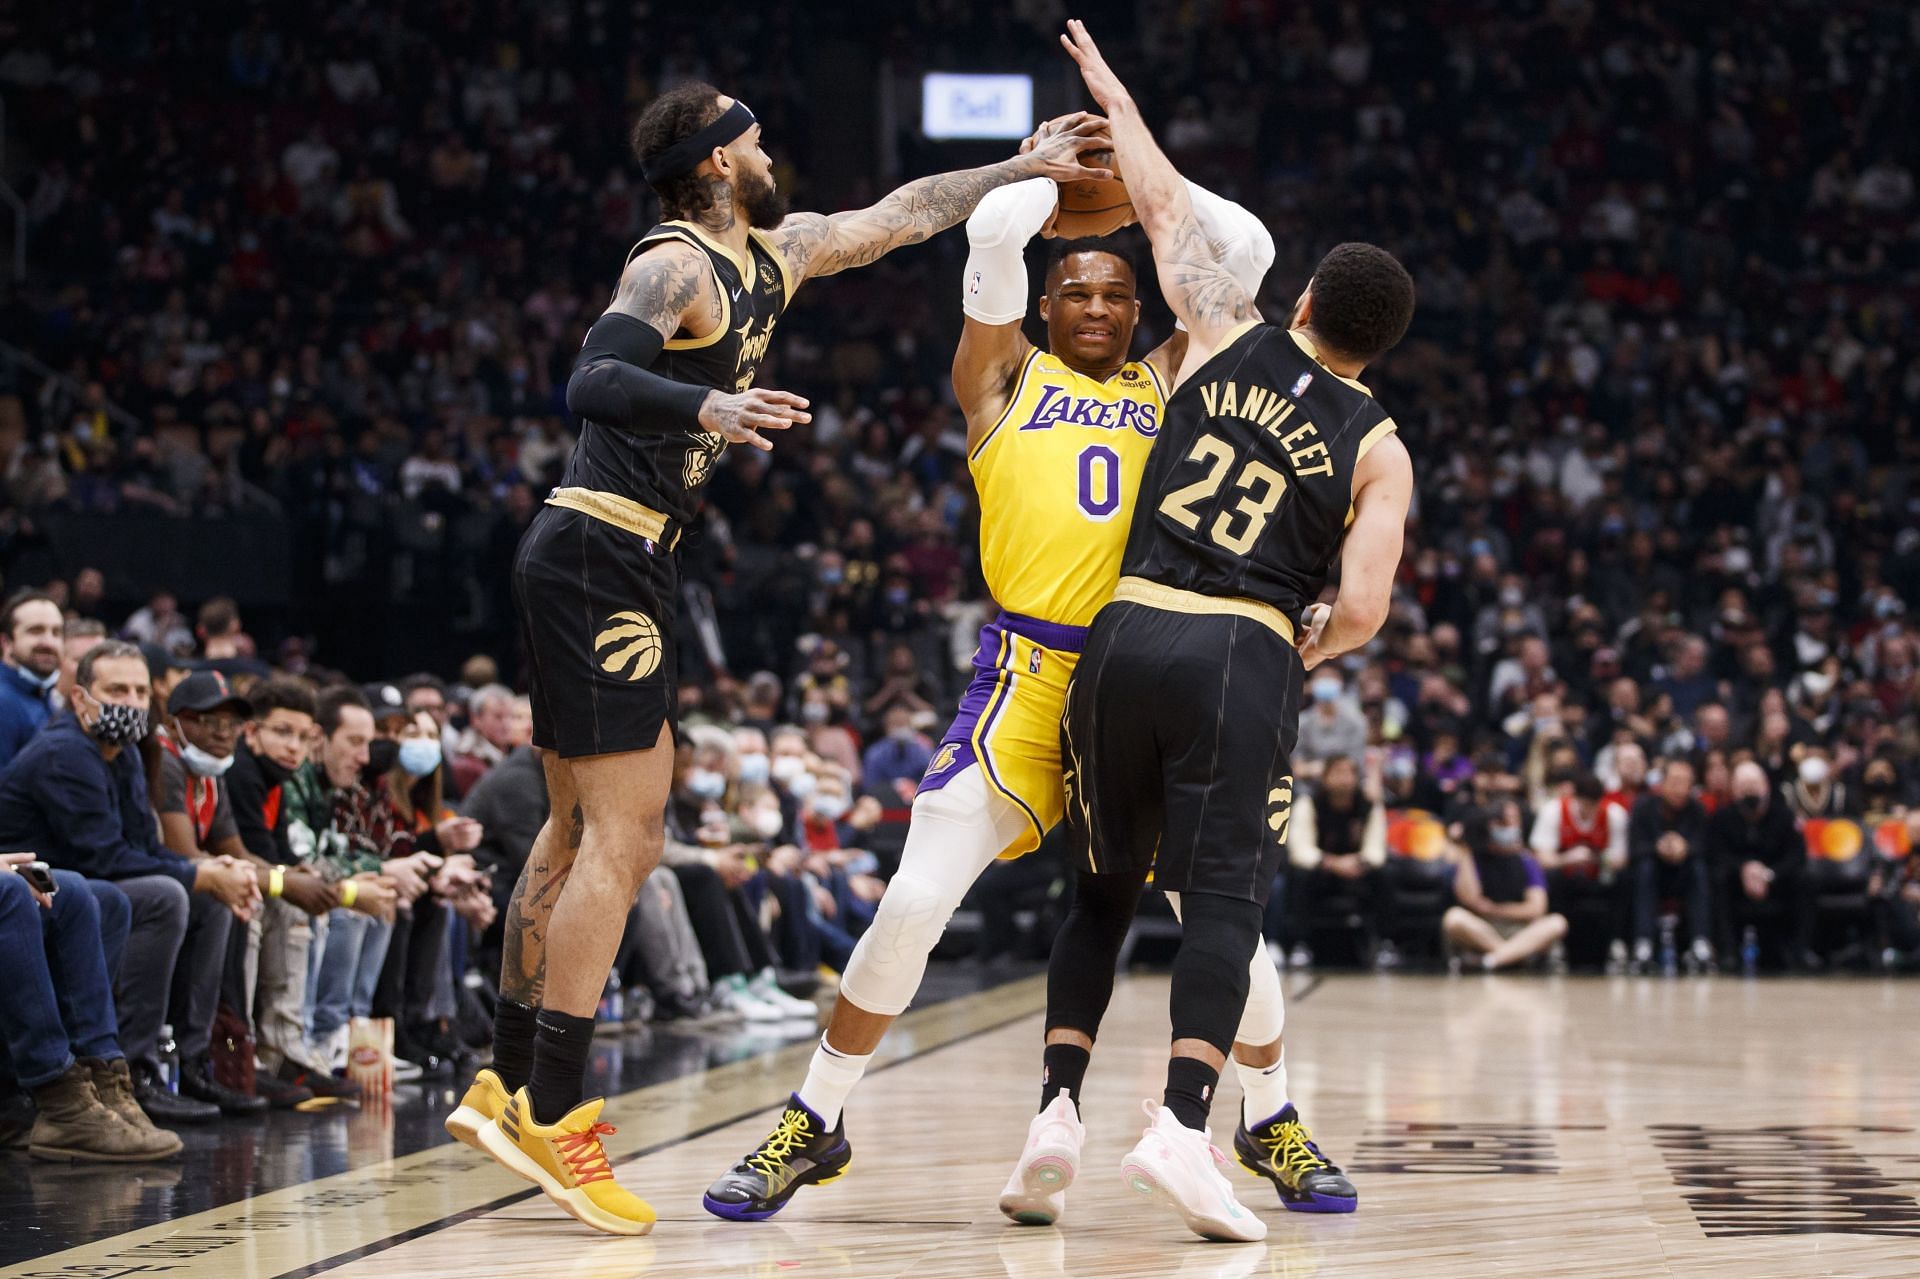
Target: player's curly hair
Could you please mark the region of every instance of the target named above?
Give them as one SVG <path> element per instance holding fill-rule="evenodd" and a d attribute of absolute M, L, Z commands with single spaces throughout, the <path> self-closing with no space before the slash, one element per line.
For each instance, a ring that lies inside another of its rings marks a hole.
<path fill-rule="evenodd" d="M 722 113 L 719 91 L 711 85 L 697 82 L 682 86 L 654 100 L 644 109 L 631 130 L 630 144 L 635 157 L 644 163 L 718 119 Z M 714 197 L 706 180 L 691 171 L 652 185 L 662 204 L 662 215 L 664 220 L 688 220 L 712 207 Z"/>
<path fill-rule="evenodd" d="M 1312 328 L 1335 352 L 1366 363 L 1390 349 L 1404 337 L 1415 307 L 1415 286 L 1408 272 L 1391 254 L 1375 245 L 1350 241 L 1336 246 L 1321 260 L 1312 277 Z"/>

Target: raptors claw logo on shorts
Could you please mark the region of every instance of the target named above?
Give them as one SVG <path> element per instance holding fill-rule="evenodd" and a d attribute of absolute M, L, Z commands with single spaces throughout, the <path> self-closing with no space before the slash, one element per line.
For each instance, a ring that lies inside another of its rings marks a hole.
<path fill-rule="evenodd" d="M 1294 795 L 1293 777 L 1281 778 L 1280 785 L 1269 792 L 1270 811 L 1268 819 L 1269 829 L 1275 833 L 1277 841 L 1284 846 L 1286 842 L 1291 814 L 1291 806 Z"/>
<path fill-rule="evenodd" d="M 625 671 L 628 682 L 640 681 L 653 674 L 659 667 L 663 655 L 659 629 L 652 619 L 637 611 L 628 610 L 615 613 L 608 620 L 608 625 L 594 638 L 595 655 L 605 654 L 600 662 L 601 670 L 615 675 Z"/>

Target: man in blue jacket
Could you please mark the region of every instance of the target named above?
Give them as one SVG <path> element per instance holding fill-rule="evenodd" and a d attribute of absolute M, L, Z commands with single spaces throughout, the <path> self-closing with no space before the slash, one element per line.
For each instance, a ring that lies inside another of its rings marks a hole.
<path fill-rule="evenodd" d="M 15 592 L 0 609 L 0 767 L 4 767 L 49 720 L 53 706 L 52 692 L 60 673 L 63 655 L 64 615 L 53 598 L 39 591 Z"/>
<path fill-rule="evenodd" d="M 55 867 L 115 884 L 131 903 L 131 929 L 115 989 L 121 1045 L 131 1065 L 136 1099 L 156 1122 L 167 1124 L 216 1118 L 218 1107 L 169 1092 L 159 1078 L 159 1041 L 162 1022 L 173 1021 L 181 1059 L 193 1061 L 207 1054 L 230 926 L 236 916 L 248 920 L 260 899 L 253 867 L 232 857 L 182 858 L 161 846 L 136 743 L 147 734 L 151 688 L 147 665 L 137 646 L 106 640 L 80 660 L 72 711 L 59 715 L 24 747 L 0 777 L 0 848 L 34 851 Z"/>

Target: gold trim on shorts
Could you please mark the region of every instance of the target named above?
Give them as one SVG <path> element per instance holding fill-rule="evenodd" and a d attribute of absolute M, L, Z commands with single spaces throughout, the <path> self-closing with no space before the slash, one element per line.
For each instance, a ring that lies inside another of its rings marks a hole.
<path fill-rule="evenodd" d="M 666 535 L 669 517 L 646 506 L 616 494 L 580 487 L 563 487 L 554 489 L 546 500 L 546 504 L 580 512 L 648 540 L 665 543 L 670 551 L 677 543 L 680 534 L 676 529 L 670 541 Z"/>
<path fill-rule="evenodd" d="M 1266 626 L 1290 645 L 1295 643 L 1294 624 L 1278 607 L 1246 598 L 1210 596 L 1153 582 L 1137 577 L 1122 577 L 1112 599 L 1117 602 L 1130 602 L 1169 611 L 1200 615 L 1231 615 L 1244 617 Z"/>

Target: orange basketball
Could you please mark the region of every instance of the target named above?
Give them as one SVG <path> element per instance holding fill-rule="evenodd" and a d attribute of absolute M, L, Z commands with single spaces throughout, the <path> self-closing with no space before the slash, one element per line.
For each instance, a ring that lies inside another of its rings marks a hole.
<path fill-rule="evenodd" d="M 1110 179 L 1089 179 L 1061 182 L 1056 213 L 1044 230 L 1047 235 L 1068 238 L 1105 236 L 1137 220 L 1129 195 L 1120 176 L 1115 154 L 1110 150 L 1096 150 L 1081 154 L 1081 162 L 1085 167 L 1109 169 L 1117 176 Z"/>

